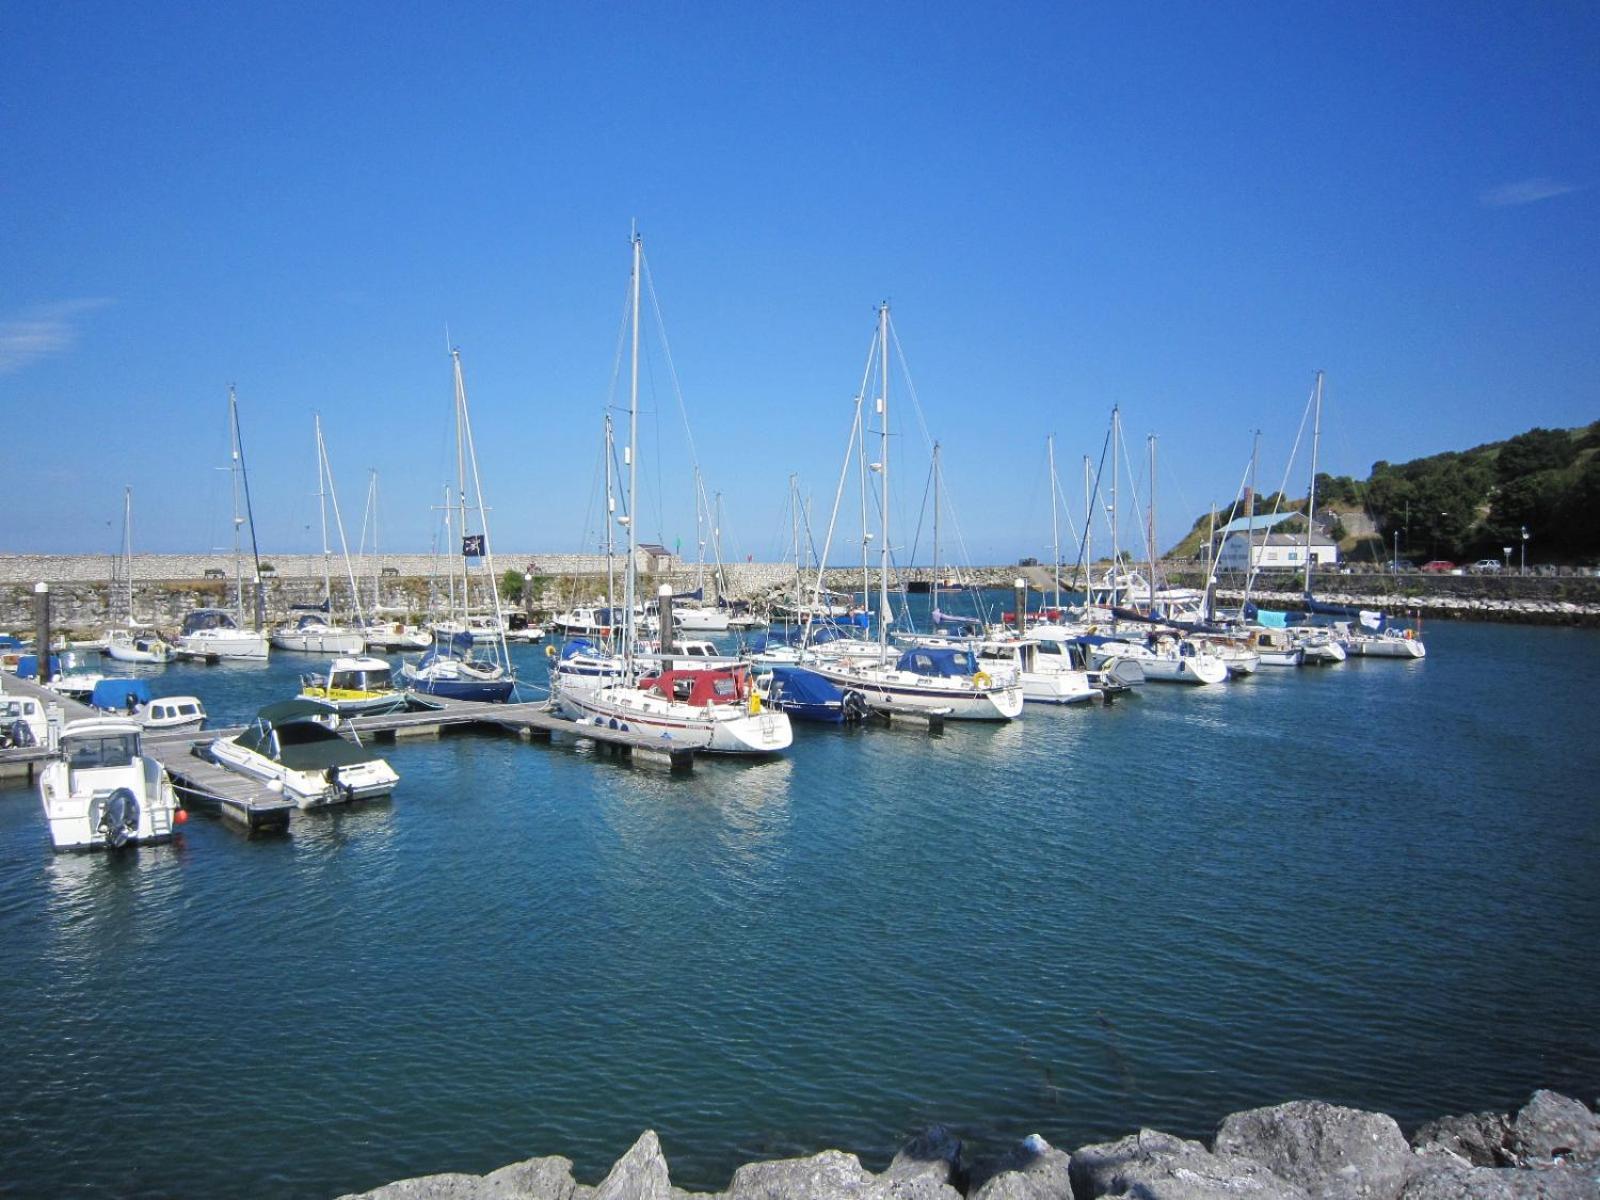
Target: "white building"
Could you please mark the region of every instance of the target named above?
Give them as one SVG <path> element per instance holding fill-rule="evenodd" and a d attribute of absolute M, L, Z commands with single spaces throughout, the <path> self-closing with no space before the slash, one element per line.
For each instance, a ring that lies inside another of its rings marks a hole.
<path fill-rule="evenodd" d="M 1222 540 L 1217 563 L 1219 570 L 1243 573 L 1248 569 L 1293 571 L 1305 569 L 1308 551 L 1305 535 L 1281 534 L 1262 530 L 1251 533 L 1241 531 L 1230 534 Z M 1318 568 L 1336 565 L 1338 561 L 1337 543 L 1325 535 L 1315 532 L 1310 538 L 1309 555 Z"/>

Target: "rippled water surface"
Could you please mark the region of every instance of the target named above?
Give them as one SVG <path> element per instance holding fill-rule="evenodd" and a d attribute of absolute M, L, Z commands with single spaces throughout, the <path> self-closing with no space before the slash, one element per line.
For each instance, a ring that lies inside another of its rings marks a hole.
<path fill-rule="evenodd" d="M 1600 810 L 1594 688 L 1600 677 L 1600 634 L 1438 623 L 1426 662 L 1354 661 L 1336 669 L 1268 672 L 1222 689 L 1155 688 L 1110 708 L 1034 711 L 1012 726 L 799 731 L 792 755 L 769 763 L 704 762 L 688 777 L 628 766 L 580 749 L 465 734 L 388 749 L 403 782 L 390 804 L 296 817 L 289 837 L 247 839 L 217 817 L 196 816 L 179 843 L 122 856 L 54 856 L 32 791 L 0 790 L 0 1193 L 324 1197 L 417 1173 L 485 1170 L 533 1154 L 566 1153 L 592 1183 L 646 1126 L 659 1131 L 679 1185 L 720 1188 L 738 1162 L 841 1145 L 880 1167 L 909 1129 L 940 1119 L 975 1140 L 1037 1132 L 1067 1147 L 1148 1124 L 1196 1136 L 1229 1110 L 1306 1095 L 1388 1110 L 1403 1120 L 1520 1102 L 1538 1085 L 1592 1097 L 1600 1086 Z M 159 693 L 194 691 L 224 720 L 286 695 L 312 660 L 286 654 L 268 667 L 173 669 L 151 676 Z M 542 676 L 542 655 L 526 650 L 525 674 Z"/>

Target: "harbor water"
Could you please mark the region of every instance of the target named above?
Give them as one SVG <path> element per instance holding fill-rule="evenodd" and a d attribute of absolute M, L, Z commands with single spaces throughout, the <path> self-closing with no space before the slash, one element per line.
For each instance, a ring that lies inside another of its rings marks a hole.
<path fill-rule="evenodd" d="M 645 1128 L 657 1129 L 679 1186 L 720 1189 L 738 1163 L 840 1146 L 880 1169 L 908 1133 L 939 1120 L 975 1143 L 1037 1133 L 1066 1148 L 1147 1126 L 1203 1137 L 1226 1112 L 1305 1096 L 1387 1111 L 1409 1124 L 1440 1114 L 1518 1105 L 1542 1085 L 1593 1100 L 1600 1088 L 1600 748 L 1592 707 L 1600 650 L 1596 632 L 1442 623 L 1429 627 L 1426 661 L 1354 660 L 1333 669 L 1273 670 L 1215 689 L 1150 686 L 1112 706 L 1035 710 L 1003 726 L 799 727 L 792 753 L 767 762 L 702 761 L 686 776 L 625 764 L 577 744 L 464 734 L 384 748 L 403 779 L 391 802 L 296 816 L 288 836 L 247 838 L 215 816 L 196 815 L 175 844 L 118 855 L 53 855 L 34 791 L 10 784 L 0 794 L 0 1193 L 22 1196 L 328 1196 L 426 1172 L 483 1171 L 536 1154 L 567 1154 L 593 1183 Z M 323 661 L 278 653 L 268 666 L 175 667 L 148 674 L 158 694 L 199 693 L 217 724 L 243 720 Z M 525 678 L 544 677 L 542 648 L 517 649 Z"/>

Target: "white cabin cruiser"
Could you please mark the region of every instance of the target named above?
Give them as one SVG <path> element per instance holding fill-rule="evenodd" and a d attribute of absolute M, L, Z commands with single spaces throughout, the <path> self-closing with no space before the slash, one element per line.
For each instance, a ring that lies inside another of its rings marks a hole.
<path fill-rule="evenodd" d="M 39 782 L 40 796 L 55 850 L 117 849 L 127 845 L 148 844 L 170 840 L 175 825 L 185 820 L 166 770 L 154 759 L 142 755 L 140 724 L 128 718 L 100 717 L 70 721 L 62 731 L 58 757 L 45 766 Z"/>
<path fill-rule="evenodd" d="M 336 658 L 325 675 L 303 675 L 301 698 L 326 703 L 341 715 L 378 714 L 393 712 L 406 707 L 406 694 L 394 685 L 391 666 L 386 660 L 374 657 L 357 656 Z"/>
<path fill-rule="evenodd" d="M 383 652 L 400 652 L 408 650 L 424 650 L 432 644 L 432 633 L 427 629 L 400 621 L 371 623 L 362 630 L 368 651 Z"/>
<path fill-rule="evenodd" d="M 207 717 L 203 704 L 196 696 L 171 696 L 153 699 L 135 715 L 135 719 L 148 731 L 160 732 L 190 730 L 198 730 L 203 727 Z"/>
<path fill-rule="evenodd" d="M 389 796 L 400 777 L 382 758 L 336 732 L 337 712 L 328 705 L 314 700 L 295 699 L 266 706 L 243 732 L 232 738 L 219 738 L 207 745 L 206 754 L 213 761 L 237 773 L 265 782 L 304 809 Z"/>
<path fill-rule="evenodd" d="M 206 661 L 233 660 L 267 661 L 269 654 L 268 638 L 260 632 L 240 628 L 232 614 L 222 609 L 199 609 L 186 616 L 175 650 L 182 656 Z"/>
<path fill-rule="evenodd" d="M 8 694 L 0 694 L 0 748 L 26 748 L 48 745 L 49 723 L 45 706 L 33 696 Z"/>
<path fill-rule="evenodd" d="M 974 648 L 978 666 L 997 680 L 1013 677 L 1021 688 L 1026 702 L 1060 704 L 1080 703 L 1097 699 L 1101 693 L 1091 682 L 1088 672 L 1075 665 L 1061 642 L 1026 637 L 980 641 Z"/>

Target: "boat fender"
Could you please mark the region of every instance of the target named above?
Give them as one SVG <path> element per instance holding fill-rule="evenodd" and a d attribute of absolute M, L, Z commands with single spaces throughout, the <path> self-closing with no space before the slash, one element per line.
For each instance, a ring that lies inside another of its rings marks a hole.
<path fill-rule="evenodd" d="M 1415 635 L 1413 630 L 1408 629 L 1404 631 L 1404 637 L 1408 640 L 1413 639 Z"/>
<path fill-rule="evenodd" d="M 98 827 L 108 847 L 117 848 L 123 847 L 137 831 L 139 820 L 139 810 L 138 799 L 130 789 L 118 788 L 107 797 Z"/>
<path fill-rule="evenodd" d="M 986 672 L 981 670 L 972 675 L 972 682 L 975 689 L 982 690 L 987 689 L 993 682 L 991 676 Z"/>
<path fill-rule="evenodd" d="M 554 644 L 547 644 L 545 648 L 545 654 L 547 658 L 555 659 L 556 655 L 556 650 Z"/>

